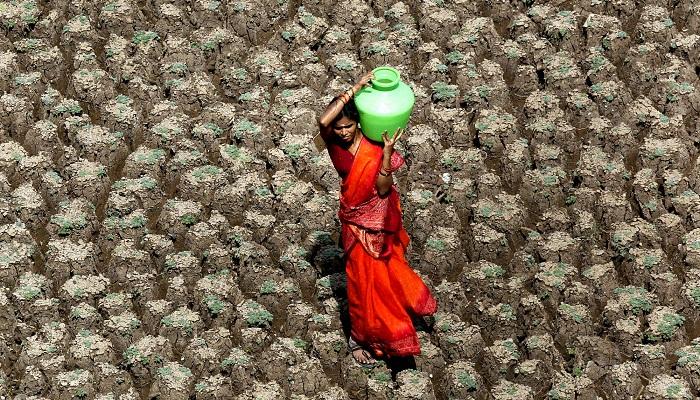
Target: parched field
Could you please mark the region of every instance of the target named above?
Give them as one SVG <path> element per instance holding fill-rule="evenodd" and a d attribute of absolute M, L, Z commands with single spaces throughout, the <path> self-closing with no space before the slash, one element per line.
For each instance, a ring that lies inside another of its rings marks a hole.
<path fill-rule="evenodd" d="M 700 395 L 700 276 L 700 0 L 595 0 L 567 1 L 499 0 L 308 0 L 78 0 L 66 1 L 0 0 L 0 399 L 273 399 L 519 399 L 693 399 Z M 395 66 L 417 95 L 410 127 L 398 147 L 408 161 L 398 176 L 406 227 L 411 235 L 410 262 L 434 291 L 441 309 L 434 319 L 416 320 L 424 352 L 413 360 L 396 360 L 363 370 L 348 356 L 345 287 L 337 217 L 339 181 L 327 155 L 313 150 L 316 118 L 331 98 L 364 72 L 382 64 Z"/>

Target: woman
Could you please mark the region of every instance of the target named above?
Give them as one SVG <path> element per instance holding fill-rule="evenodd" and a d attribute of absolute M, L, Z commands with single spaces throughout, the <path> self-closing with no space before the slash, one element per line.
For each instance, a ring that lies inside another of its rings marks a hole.
<path fill-rule="evenodd" d="M 420 345 L 411 317 L 432 315 L 438 306 L 429 290 L 420 278 L 409 266 L 404 256 L 410 238 L 403 227 L 399 197 L 391 174 L 405 162 L 394 147 L 404 131 L 398 129 L 391 139 L 385 131 L 382 135 L 383 143 L 376 143 L 365 137 L 358 126 L 359 116 L 352 99 L 355 93 L 370 83 L 372 77 L 370 73 L 363 76 L 355 86 L 333 99 L 319 119 L 320 132 L 335 168 L 342 179 L 340 197 L 341 240 L 345 252 L 348 300 L 351 327 L 349 347 L 355 360 L 363 365 L 373 363 L 376 357 L 407 356 L 420 354 Z"/>

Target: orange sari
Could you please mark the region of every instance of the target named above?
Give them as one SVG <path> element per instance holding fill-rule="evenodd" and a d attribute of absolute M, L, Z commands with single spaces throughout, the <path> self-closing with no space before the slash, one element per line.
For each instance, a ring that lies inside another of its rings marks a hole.
<path fill-rule="evenodd" d="M 363 137 L 355 157 L 339 146 L 329 142 L 329 155 L 342 178 L 339 217 L 342 225 L 341 236 L 346 258 L 347 289 L 351 327 L 351 337 L 358 343 L 372 350 L 376 356 L 406 356 L 420 354 L 420 344 L 410 316 L 426 316 L 436 312 L 437 303 L 422 279 L 410 268 L 404 256 L 410 238 L 403 227 L 398 191 L 393 186 L 387 196 L 379 197 L 375 185 L 382 159 L 382 146 Z M 401 157 L 396 151 L 392 157 L 392 171 L 404 164 Z"/>

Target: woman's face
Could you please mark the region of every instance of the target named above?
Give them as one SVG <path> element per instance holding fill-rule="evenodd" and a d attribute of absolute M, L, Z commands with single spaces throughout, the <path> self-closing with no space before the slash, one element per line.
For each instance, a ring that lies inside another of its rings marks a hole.
<path fill-rule="evenodd" d="M 344 116 L 336 120 L 333 125 L 333 130 L 336 135 L 344 142 L 351 143 L 354 139 L 357 127 L 357 123 L 353 120 Z"/>

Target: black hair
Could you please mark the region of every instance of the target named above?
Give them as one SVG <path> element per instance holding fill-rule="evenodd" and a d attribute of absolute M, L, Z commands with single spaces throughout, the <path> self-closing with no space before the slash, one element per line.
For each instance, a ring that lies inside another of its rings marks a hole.
<path fill-rule="evenodd" d="M 359 113 L 356 107 L 353 98 L 347 103 L 345 104 L 340 112 L 336 118 L 336 120 L 341 118 L 346 117 L 356 122 L 359 122 Z M 331 102 L 338 100 L 341 96 L 336 96 Z"/>

